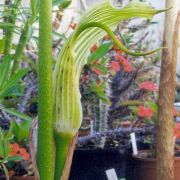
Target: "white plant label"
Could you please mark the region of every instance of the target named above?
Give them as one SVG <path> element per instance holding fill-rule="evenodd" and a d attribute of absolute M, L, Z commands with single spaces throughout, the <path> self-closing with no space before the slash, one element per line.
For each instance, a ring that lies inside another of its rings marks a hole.
<path fill-rule="evenodd" d="M 136 155 L 138 154 L 137 146 L 135 133 L 132 133 L 130 134 L 132 146 L 133 150 L 133 154 Z"/>
<path fill-rule="evenodd" d="M 106 173 L 108 180 L 118 180 L 117 175 L 115 171 L 115 169 L 110 169 L 106 171 Z"/>

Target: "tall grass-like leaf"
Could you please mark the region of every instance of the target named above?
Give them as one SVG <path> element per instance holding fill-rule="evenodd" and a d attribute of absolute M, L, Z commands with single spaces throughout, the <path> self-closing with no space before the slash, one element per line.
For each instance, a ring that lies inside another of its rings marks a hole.
<path fill-rule="evenodd" d="M 10 114 L 20 118 L 24 120 L 29 122 L 30 124 L 32 120 L 31 117 L 30 117 L 25 114 L 20 112 L 15 109 L 11 108 L 6 108 L 2 107 L 2 109 L 0 106 L 0 109 L 4 111 L 9 113 Z"/>
<path fill-rule="evenodd" d="M 4 57 L 1 65 L 0 66 L 0 87 L 2 87 L 7 81 L 10 74 L 9 75 L 10 71 L 11 58 L 12 57 L 8 55 Z"/>
<path fill-rule="evenodd" d="M 12 93 L 13 91 L 16 87 L 18 82 L 29 70 L 27 69 L 23 69 L 19 71 L 15 74 L 11 76 L 11 78 L 4 83 L 3 82 L 3 86 L 0 86 L 0 99 L 6 96 L 10 95 L 11 91 Z"/>
<path fill-rule="evenodd" d="M 63 171 L 64 164 L 66 159 L 67 151 L 67 147 L 71 138 L 78 130 L 81 124 L 82 118 L 82 106 L 80 101 L 81 97 L 79 89 L 79 79 L 81 71 L 83 67 L 87 62 L 90 51 L 90 47 L 95 43 L 101 39 L 104 35 L 108 34 L 115 44 L 119 46 L 119 48 L 128 54 L 135 56 L 142 56 L 146 55 L 151 54 L 157 51 L 157 50 L 145 53 L 137 52 L 133 52 L 124 47 L 116 37 L 113 32 L 119 23 L 125 20 L 130 19 L 135 17 L 151 19 L 155 14 L 165 11 L 163 10 L 156 10 L 144 3 L 137 0 L 133 0 L 130 4 L 125 7 L 121 9 L 114 8 L 108 1 L 106 1 L 87 12 L 82 18 L 78 26 L 75 31 L 67 41 L 63 48 L 57 61 L 53 75 L 53 98 L 54 120 L 55 121 L 54 125 L 56 149 L 55 179 L 56 180 L 60 179 Z"/>

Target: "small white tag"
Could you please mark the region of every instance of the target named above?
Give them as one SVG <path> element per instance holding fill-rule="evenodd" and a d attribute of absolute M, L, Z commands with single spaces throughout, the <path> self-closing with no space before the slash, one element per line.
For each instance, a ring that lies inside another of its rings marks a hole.
<path fill-rule="evenodd" d="M 116 169 L 110 169 L 106 171 L 106 173 L 108 180 L 118 180 L 115 170 Z"/>
<path fill-rule="evenodd" d="M 131 137 L 131 141 L 133 150 L 133 154 L 136 155 L 138 154 L 137 145 L 136 140 L 135 133 L 131 133 L 130 135 Z"/>

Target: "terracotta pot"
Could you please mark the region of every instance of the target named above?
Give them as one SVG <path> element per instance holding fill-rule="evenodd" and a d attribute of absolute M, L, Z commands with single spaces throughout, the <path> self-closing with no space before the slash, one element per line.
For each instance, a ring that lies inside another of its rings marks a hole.
<path fill-rule="evenodd" d="M 133 156 L 131 162 L 133 167 L 131 167 L 133 173 L 132 172 L 131 177 L 133 174 L 133 179 L 132 178 L 132 177 L 129 179 L 133 180 L 155 180 L 156 178 L 156 159 L 152 158 L 146 158 L 138 156 Z M 180 178 L 180 157 L 175 157 L 174 160 L 174 177 L 175 175 L 174 180 L 179 180 Z M 141 153 L 144 151 L 140 152 Z"/>
<path fill-rule="evenodd" d="M 22 177 L 18 176 L 15 176 L 10 179 L 12 180 L 35 180 L 35 177 L 33 176 L 28 176 L 24 177 L 20 176 Z"/>

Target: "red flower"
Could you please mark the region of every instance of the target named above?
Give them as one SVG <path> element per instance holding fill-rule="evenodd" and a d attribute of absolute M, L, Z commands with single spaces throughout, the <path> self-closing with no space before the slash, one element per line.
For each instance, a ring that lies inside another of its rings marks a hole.
<path fill-rule="evenodd" d="M 71 23 L 69 26 L 70 28 L 74 30 L 76 28 L 77 24 L 75 23 Z"/>
<path fill-rule="evenodd" d="M 129 61 L 124 57 L 125 56 L 119 55 L 117 57 L 116 55 L 117 61 L 118 59 L 121 63 L 125 61 Z"/>
<path fill-rule="evenodd" d="M 20 148 L 19 151 L 20 156 L 25 160 L 29 160 L 30 156 L 29 153 L 27 153 L 26 149 L 22 148 Z"/>
<path fill-rule="evenodd" d="M 91 53 L 95 52 L 96 51 L 98 47 L 97 44 L 94 44 L 90 49 Z"/>
<path fill-rule="evenodd" d="M 118 58 L 116 59 L 120 61 L 120 62 L 124 67 L 124 71 L 127 72 L 131 72 L 132 70 L 132 66 L 131 65 L 125 57 L 121 55 L 119 55 L 115 58 Z"/>
<path fill-rule="evenodd" d="M 157 91 L 158 89 L 157 85 L 152 82 L 148 81 L 144 82 L 139 85 L 140 90 L 141 89 L 152 91 Z"/>
<path fill-rule="evenodd" d="M 92 68 L 92 71 L 98 75 L 105 75 L 97 68 Z"/>
<path fill-rule="evenodd" d="M 111 66 L 117 73 L 120 69 L 120 64 L 119 63 L 115 61 L 111 61 Z"/>
<path fill-rule="evenodd" d="M 15 144 L 10 144 L 11 152 L 10 151 L 9 156 L 20 156 L 25 160 L 29 160 L 30 156 L 28 152 L 27 153 L 26 149 L 22 148 L 21 149 L 17 143 L 13 143 Z"/>
<path fill-rule="evenodd" d="M 174 134 L 175 138 L 180 139 L 180 123 L 176 123 L 174 129 Z"/>
<path fill-rule="evenodd" d="M 138 109 L 138 116 L 142 118 L 152 118 L 153 114 L 153 109 L 151 108 L 147 108 L 143 106 L 140 106 Z"/>

